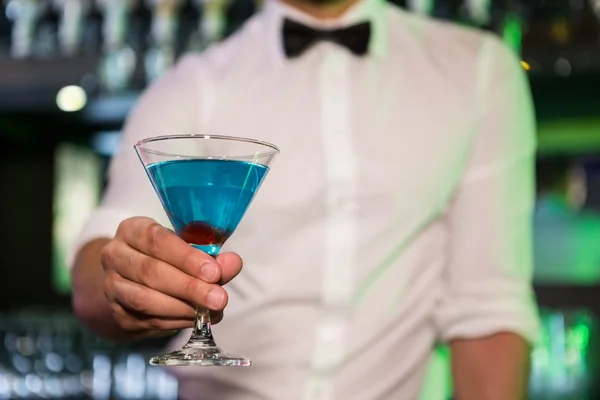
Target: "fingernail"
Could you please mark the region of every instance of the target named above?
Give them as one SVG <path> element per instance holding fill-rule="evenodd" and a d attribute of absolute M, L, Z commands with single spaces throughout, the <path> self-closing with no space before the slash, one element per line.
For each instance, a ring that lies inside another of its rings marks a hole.
<path fill-rule="evenodd" d="M 224 294 L 222 289 L 218 288 L 217 288 L 210 290 L 207 296 L 207 307 L 211 309 L 218 309 L 220 308 L 223 301 Z"/>
<path fill-rule="evenodd" d="M 217 264 L 213 262 L 207 262 L 202 265 L 201 270 L 201 272 L 200 270 L 202 276 L 206 281 L 210 282 L 214 282 L 216 279 L 219 271 L 218 268 L 219 268 Z"/>

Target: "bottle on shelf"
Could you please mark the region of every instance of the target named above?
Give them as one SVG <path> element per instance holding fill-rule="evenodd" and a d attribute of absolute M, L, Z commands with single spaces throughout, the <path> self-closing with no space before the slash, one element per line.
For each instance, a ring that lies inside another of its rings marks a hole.
<path fill-rule="evenodd" d="M 153 9 L 150 36 L 150 45 L 144 56 L 144 63 L 146 79 L 149 83 L 161 75 L 174 64 L 177 54 L 177 34 L 179 26 L 179 21 L 178 14 L 183 2 L 180 0 L 149 0 L 147 5 Z"/>
<path fill-rule="evenodd" d="M 60 19 L 58 33 L 59 44 L 61 52 L 64 56 L 74 56 L 79 52 L 82 39 L 83 31 L 86 18 L 91 9 L 92 4 L 91 0 L 53 0 L 53 4 L 59 13 Z"/>
<path fill-rule="evenodd" d="M 10 52 L 12 57 L 17 59 L 28 58 L 34 55 L 35 47 L 36 26 L 42 14 L 47 7 L 47 2 L 40 0 L 11 0 L 7 3 L 6 12 L 11 14 L 11 18 L 13 22 L 11 37 L 11 47 Z"/>
<path fill-rule="evenodd" d="M 103 55 L 100 60 L 99 75 L 102 89 L 106 92 L 113 94 L 127 91 L 132 89 L 133 79 L 137 63 L 137 54 L 129 45 L 127 41 L 127 36 L 129 25 L 129 18 L 131 10 L 134 5 L 134 0 L 97 0 L 103 16 Z"/>
<path fill-rule="evenodd" d="M 226 29 L 226 13 L 231 0 L 192 0 L 200 12 L 199 29 L 191 35 L 188 45 L 188 50 L 195 51 L 201 51 L 210 45 L 222 39 Z"/>
<path fill-rule="evenodd" d="M 426 15 L 430 15 L 433 13 L 435 6 L 435 0 L 407 0 L 406 3 L 407 8 L 413 12 L 420 14 Z"/>

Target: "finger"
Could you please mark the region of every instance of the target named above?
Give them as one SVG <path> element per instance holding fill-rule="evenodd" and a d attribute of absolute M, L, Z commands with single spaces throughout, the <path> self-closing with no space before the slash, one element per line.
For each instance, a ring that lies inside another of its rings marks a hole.
<path fill-rule="evenodd" d="M 227 292 L 217 284 L 207 283 L 188 274 L 162 261 L 153 258 L 126 246 L 118 246 L 111 251 L 112 262 L 116 272 L 122 277 L 129 280 L 185 302 L 198 306 L 204 307 L 215 311 L 223 309 L 226 305 L 228 300 Z"/>
<path fill-rule="evenodd" d="M 216 259 L 221 267 L 221 278 L 219 284 L 223 285 L 227 283 L 237 276 L 241 271 L 243 266 L 243 262 L 239 255 L 235 253 L 225 253 L 218 255 Z"/>
<path fill-rule="evenodd" d="M 189 319 L 176 319 L 142 316 L 135 312 L 128 309 L 117 303 L 112 303 L 111 306 L 115 320 L 124 329 L 132 332 L 150 330 L 159 330 L 174 331 L 193 327 L 194 321 Z"/>
<path fill-rule="evenodd" d="M 174 233 L 151 219 L 138 217 L 122 222 L 116 234 L 123 239 L 128 245 L 142 253 L 167 263 L 190 275 L 211 283 L 218 282 L 221 278 L 221 267 L 211 256 L 191 246 L 181 239 Z"/>
<path fill-rule="evenodd" d="M 193 306 L 176 298 L 170 296 L 121 277 L 118 274 L 113 280 L 113 288 L 112 295 L 114 300 L 127 309 L 143 315 L 155 317 L 164 317 L 174 319 L 182 319 L 193 320 L 195 316 L 195 311 Z"/>

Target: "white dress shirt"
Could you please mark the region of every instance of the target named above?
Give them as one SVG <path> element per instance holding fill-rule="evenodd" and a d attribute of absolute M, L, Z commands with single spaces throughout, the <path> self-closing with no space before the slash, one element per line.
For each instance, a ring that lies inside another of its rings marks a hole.
<path fill-rule="evenodd" d="M 207 400 L 326 400 L 417 399 L 428 357 L 436 340 L 477 337 L 507 330 L 534 341 L 538 330 L 537 312 L 532 292 L 531 216 L 533 201 L 534 116 L 527 81 L 518 59 L 493 35 L 409 14 L 380 0 L 363 0 L 338 20 L 322 23 L 272 0 L 230 38 L 201 54 L 188 55 L 143 94 L 125 125 L 121 150 L 110 166 L 108 187 L 101 204 L 83 231 L 76 247 L 96 237 L 112 237 L 118 224 L 127 217 L 143 215 L 170 225 L 132 147 L 139 139 L 163 134 L 208 133 L 258 138 L 279 145 L 281 153 L 245 217 L 225 248 L 239 253 L 245 261 L 245 271 L 228 286 L 230 300 L 224 320 L 214 328 L 217 342 L 228 351 L 253 358 L 251 368 L 177 368 L 183 398 Z M 319 43 L 297 59 L 286 60 L 282 48 L 281 29 L 284 16 L 315 27 L 341 27 L 368 20 L 374 25 L 368 56 L 361 58 L 332 43 Z M 186 342 L 190 332 L 181 332 L 172 349 Z"/>

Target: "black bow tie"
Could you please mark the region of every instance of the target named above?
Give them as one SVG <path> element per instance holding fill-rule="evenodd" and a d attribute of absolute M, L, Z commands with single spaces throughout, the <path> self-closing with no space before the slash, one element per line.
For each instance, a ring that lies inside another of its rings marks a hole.
<path fill-rule="evenodd" d="M 283 35 L 284 49 L 287 57 L 292 58 L 300 56 L 307 49 L 317 42 L 322 41 L 330 41 L 346 47 L 354 54 L 361 56 L 367 54 L 371 30 L 371 24 L 367 22 L 362 23 L 341 29 L 331 30 L 319 30 L 311 28 L 288 19 L 285 19 L 283 27 Z"/>

